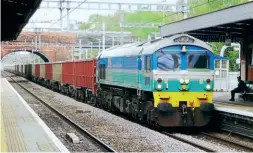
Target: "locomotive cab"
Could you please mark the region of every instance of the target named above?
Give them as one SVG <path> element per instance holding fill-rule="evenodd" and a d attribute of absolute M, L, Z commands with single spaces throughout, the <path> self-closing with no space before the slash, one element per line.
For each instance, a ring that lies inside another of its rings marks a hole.
<path fill-rule="evenodd" d="M 214 82 L 214 55 L 210 48 L 197 45 L 192 41 L 191 43 L 187 42 L 163 48 L 153 54 L 154 63 L 153 66 L 154 84 L 153 88 L 154 104 L 156 114 L 160 119 L 159 124 L 163 126 L 203 126 L 210 122 L 212 112 L 214 108 L 212 101 Z M 169 117 L 170 122 L 167 122 Z"/>

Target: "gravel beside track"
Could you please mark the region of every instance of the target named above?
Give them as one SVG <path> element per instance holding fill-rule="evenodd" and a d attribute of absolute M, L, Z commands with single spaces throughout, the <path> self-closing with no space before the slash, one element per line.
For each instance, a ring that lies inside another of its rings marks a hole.
<path fill-rule="evenodd" d="M 93 134 L 109 145 L 117 151 L 132 152 L 151 152 L 155 151 L 174 152 L 186 152 L 184 151 L 196 152 L 203 151 L 190 145 L 186 144 L 155 131 L 144 127 L 136 123 L 129 121 L 105 111 L 91 106 L 87 104 L 78 102 L 73 99 L 38 85 L 32 82 L 27 83 L 20 83 L 24 86 L 43 99 L 55 108 L 73 120 L 77 122 Z M 174 134 L 186 139 L 191 140 L 209 148 L 224 152 L 237 152 L 242 150 L 232 146 L 228 146 L 220 143 L 213 140 L 198 136 L 187 135 L 183 134 Z"/>
<path fill-rule="evenodd" d="M 99 152 L 103 151 L 103 150 L 99 148 L 88 139 L 79 133 L 64 121 L 50 110 L 46 107 L 39 101 L 18 85 L 15 83 L 10 83 L 24 99 L 29 105 L 38 115 L 47 125 L 58 138 L 66 147 L 70 152 L 81 152 L 85 151 L 90 152 Z M 75 133 L 79 138 L 81 143 L 75 144 L 66 139 L 65 135 L 67 134 L 65 133 Z M 24 84 L 26 83 L 21 83 Z"/>
<path fill-rule="evenodd" d="M 248 151 L 252 152 L 253 150 L 253 143 L 252 139 L 239 135 L 226 132 L 218 132 L 220 133 L 214 132 L 209 132 L 207 133 L 201 133 L 202 136 L 203 134 L 206 138 L 206 139 L 214 137 L 218 137 L 216 138 L 223 140 L 227 142 L 228 141 L 232 143 L 234 143 L 238 145 L 238 148 L 245 148 L 245 149 L 247 148 L 248 149 L 244 151 Z"/>
<path fill-rule="evenodd" d="M 235 146 L 232 145 L 232 146 L 228 143 L 221 142 L 220 140 L 215 139 L 202 135 L 188 135 L 177 133 L 178 134 L 173 134 L 175 135 L 186 139 L 194 142 L 199 144 L 203 146 L 208 146 L 206 147 L 211 148 L 220 152 L 236 152 L 249 151 L 244 149 L 243 149 L 239 147 Z"/>

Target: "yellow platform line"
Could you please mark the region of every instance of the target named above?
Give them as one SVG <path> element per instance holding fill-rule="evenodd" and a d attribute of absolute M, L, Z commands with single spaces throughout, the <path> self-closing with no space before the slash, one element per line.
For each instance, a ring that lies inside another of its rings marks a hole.
<path fill-rule="evenodd" d="M 3 117 L 2 112 L 2 104 L 1 102 L 0 109 L 0 113 L 1 127 L 0 126 L 1 132 L 1 137 L 0 141 L 1 143 L 1 147 L 0 151 L 3 152 L 7 152 L 7 145 L 6 140 L 4 126 L 3 119 L 2 115 Z"/>
<path fill-rule="evenodd" d="M 17 124 L 17 119 L 15 113 L 10 104 L 8 104 L 7 100 L 3 100 L 1 104 L 2 104 L 2 112 L 3 118 L 2 118 L 4 123 L 7 147 L 7 150 L 10 152 L 26 152 L 26 147 L 22 132 L 23 131 L 20 131 L 19 127 Z M 8 97 L 2 96 L 2 99 L 4 99 Z"/>

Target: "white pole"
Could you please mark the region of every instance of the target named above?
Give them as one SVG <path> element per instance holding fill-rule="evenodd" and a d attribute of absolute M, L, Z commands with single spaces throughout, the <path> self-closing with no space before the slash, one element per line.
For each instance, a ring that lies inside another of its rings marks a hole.
<path fill-rule="evenodd" d="M 99 41 L 99 54 L 100 52 L 100 39 L 98 39 Z"/>
<path fill-rule="evenodd" d="M 87 58 L 87 52 L 88 50 L 86 48 L 86 60 Z"/>
<path fill-rule="evenodd" d="M 103 32 L 103 52 L 105 49 L 105 24 L 103 22 L 103 28 L 102 26 Z"/>
<path fill-rule="evenodd" d="M 183 9 L 183 18 L 186 19 L 187 17 L 187 10 L 188 0 L 184 0 Z"/>
<path fill-rule="evenodd" d="M 37 44 L 38 38 L 36 33 L 35 42 L 35 51 L 37 51 Z"/>
<path fill-rule="evenodd" d="M 69 8 L 67 9 L 67 30 L 69 31 L 69 10 L 71 10 Z M 69 5 L 69 3 L 66 4 Z M 68 7 L 68 6 L 67 6 Z"/>
<path fill-rule="evenodd" d="M 74 47 L 72 47 L 72 61 L 74 61 Z"/>
<path fill-rule="evenodd" d="M 91 41 L 91 55 L 92 55 L 93 49 L 93 43 Z M 92 57 L 92 56 L 91 56 L 91 57 Z"/>
<path fill-rule="evenodd" d="M 123 36 L 124 29 L 123 25 L 124 19 L 124 13 L 122 10 L 120 13 L 120 23 L 121 27 L 120 25 L 121 31 L 121 35 L 120 40 L 121 38 L 120 43 L 120 45 L 123 45 L 124 43 L 124 34 Z"/>
<path fill-rule="evenodd" d="M 81 58 L 82 45 L 81 44 L 82 40 L 80 38 L 79 43 L 79 61 Z"/>
<path fill-rule="evenodd" d="M 41 34 L 39 32 L 39 49 L 41 49 Z"/>
<path fill-rule="evenodd" d="M 164 23 L 164 19 L 165 21 L 164 16 L 165 12 L 164 7 L 163 5 L 163 25 Z"/>
<path fill-rule="evenodd" d="M 114 35 L 112 38 L 112 43 L 114 48 Z"/>
<path fill-rule="evenodd" d="M 34 49 L 32 49 L 32 55 L 33 59 L 32 57 L 33 61 L 33 64 L 35 64 L 35 58 L 34 53 Z M 35 45 L 35 40 L 33 44 Z M 33 43 L 33 40 L 32 41 Z M 36 47 L 35 48 L 36 50 Z"/>
<path fill-rule="evenodd" d="M 239 49 L 239 62 L 240 60 L 239 67 L 240 70 L 241 66 L 241 43 L 237 43 L 240 45 L 238 45 Z"/>
<path fill-rule="evenodd" d="M 227 77 L 226 75 L 227 79 L 226 77 L 227 81 L 227 91 L 231 90 L 230 89 L 229 80 L 229 60 L 226 61 L 227 69 Z"/>

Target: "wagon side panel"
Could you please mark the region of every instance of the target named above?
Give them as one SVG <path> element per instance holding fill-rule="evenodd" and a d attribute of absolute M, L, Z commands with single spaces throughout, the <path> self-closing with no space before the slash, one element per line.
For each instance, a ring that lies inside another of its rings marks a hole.
<path fill-rule="evenodd" d="M 40 64 L 40 78 L 45 78 L 45 64 Z"/>
<path fill-rule="evenodd" d="M 35 76 L 35 71 L 36 67 L 33 63 L 32 65 L 32 76 Z"/>
<path fill-rule="evenodd" d="M 92 89 L 93 94 L 96 94 L 96 59 L 92 59 L 94 60 L 86 61 L 85 60 L 84 67 L 84 85 L 85 87 L 90 89 L 91 91 Z"/>
<path fill-rule="evenodd" d="M 40 77 L 40 64 L 35 64 L 35 75 L 36 77 Z"/>
<path fill-rule="evenodd" d="M 75 78 L 74 79 L 75 82 L 74 83 L 75 86 L 78 87 L 84 87 L 84 77 L 83 79 L 84 75 L 84 66 L 85 62 L 83 61 L 77 61 L 79 62 L 75 62 L 74 75 Z"/>
<path fill-rule="evenodd" d="M 55 63 L 53 64 L 52 65 L 52 72 L 53 78 L 51 79 L 60 83 L 62 83 L 62 63 Z"/>
<path fill-rule="evenodd" d="M 74 83 L 74 63 L 76 62 L 65 62 L 67 63 L 62 63 L 62 83 L 67 84 L 73 85 Z"/>
<path fill-rule="evenodd" d="M 47 80 L 52 80 L 53 73 L 52 72 L 52 64 L 50 63 L 51 64 L 46 64 L 45 66 L 45 70 L 46 71 L 45 74 L 46 72 L 45 77 Z"/>

